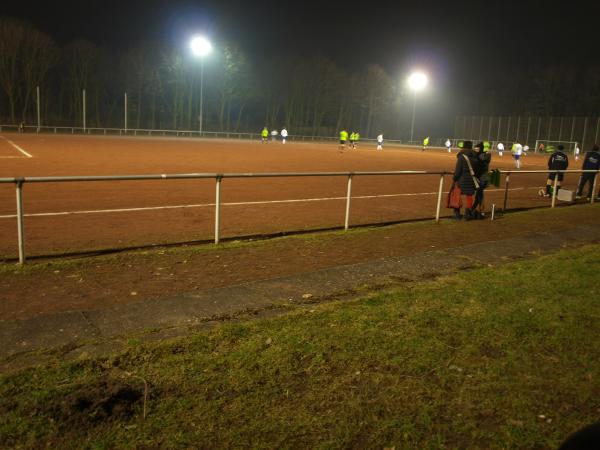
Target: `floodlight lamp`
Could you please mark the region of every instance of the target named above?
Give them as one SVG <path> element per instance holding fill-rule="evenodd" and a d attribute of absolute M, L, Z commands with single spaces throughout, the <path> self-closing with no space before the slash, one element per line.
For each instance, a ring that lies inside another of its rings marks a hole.
<path fill-rule="evenodd" d="M 423 90 L 427 86 L 428 78 L 426 74 L 422 72 L 414 72 L 409 76 L 408 80 L 408 84 L 411 89 L 416 92 Z"/>
<path fill-rule="evenodd" d="M 202 36 L 195 36 L 190 42 L 190 47 L 192 52 L 195 56 L 202 57 L 209 53 L 212 49 L 212 45 L 207 39 Z"/>

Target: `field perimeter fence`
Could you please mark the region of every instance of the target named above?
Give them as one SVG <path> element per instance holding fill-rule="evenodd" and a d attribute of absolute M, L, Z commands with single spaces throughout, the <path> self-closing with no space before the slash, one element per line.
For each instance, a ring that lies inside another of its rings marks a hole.
<path fill-rule="evenodd" d="M 455 119 L 454 136 L 466 136 L 469 140 L 501 142 L 505 143 L 505 149 L 509 150 L 512 143 L 518 141 L 534 150 L 536 141 L 561 141 L 576 142 L 580 144 L 580 148 L 585 152 L 592 144 L 597 143 L 600 136 L 600 117 L 554 116 L 513 115 L 509 116 L 457 116 Z"/>
<path fill-rule="evenodd" d="M 228 131 L 208 131 L 161 129 L 139 129 L 83 127 L 61 126 L 46 126 L 26 125 L 21 128 L 17 125 L 0 125 L 0 132 L 5 131 L 13 132 L 63 134 L 80 135 L 128 136 L 167 137 L 208 138 L 222 139 L 261 140 L 261 133 L 255 133 Z M 286 141 L 317 142 L 339 142 L 339 136 L 299 135 L 289 134 Z M 385 143 L 400 146 L 421 146 L 423 141 L 393 139 L 384 139 Z M 437 147 L 442 148 L 447 138 L 431 138 L 429 147 Z M 377 143 L 375 138 L 360 137 L 360 142 L 369 142 L 373 144 Z M 281 140 L 281 136 L 277 135 L 275 140 Z M 273 136 L 269 135 L 268 139 L 271 140 Z"/>
<path fill-rule="evenodd" d="M 445 177 L 453 174 L 443 171 L 439 172 L 419 171 L 366 171 L 362 172 L 311 172 L 267 173 L 222 173 L 156 174 L 120 176 L 61 176 L 0 178 L 0 184 L 14 184 L 16 189 L 16 208 L 18 251 L 19 264 L 24 264 L 26 259 L 25 248 L 25 233 L 23 203 L 23 187 L 27 183 L 100 182 L 165 180 L 202 179 L 213 179 L 215 183 L 214 243 L 218 245 L 220 241 L 221 215 L 221 185 L 224 179 L 304 177 L 345 177 L 347 181 L 347 188 L 345 202 L 344 230 L 349 230 L 352 198 L 352 182 L 355 177 L 368 176 L 412 176 L 435 175 L 439 176 L 439 183 L 437 187 L 437 200 L 434 218 L 437 224 L 440 220 L 440 215 Z M 589 170 L 570 170 L 560 171 L 538 170 L 520 170 L 518 171 L 500 171 L 504 178 L 504 194 L 502 212 L 507 211 L 508 205 L 509 187 L 511 176 L 523 174 L 543 174 L 574 173 L 578 174 L 593 173 L 593 194 L 590 199 L 590 203 L 594 202 L 599 171 Z M 557 181 L 559 177 L 555 176 L 550 206 L 554 208 L 556 203 Z"/>

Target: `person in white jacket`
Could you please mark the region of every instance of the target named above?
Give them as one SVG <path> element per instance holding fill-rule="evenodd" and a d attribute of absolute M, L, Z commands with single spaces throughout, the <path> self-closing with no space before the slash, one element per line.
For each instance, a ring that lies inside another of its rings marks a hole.
<path fill-rule="evenodd" d="M 284 143 L 285 145 L 288 134 L 288 133 L 287 129 L 284 127 L 281 131 L 280 135 L 281 135 L 283 145 Z"/>

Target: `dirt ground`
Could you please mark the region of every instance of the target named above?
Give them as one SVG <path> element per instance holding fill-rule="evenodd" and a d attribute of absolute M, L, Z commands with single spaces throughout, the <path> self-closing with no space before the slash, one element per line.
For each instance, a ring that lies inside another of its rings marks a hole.
<path fill-rule="evenodd" d="M 434 249 L 441 250 L 473 243 L 497 241 L 507 237 L 526 236 L 533 232 L 548 232 L 565 229 L 574 225 L 597 224 L 600 218 L 600 205 L 582 205 L 567 208 L 543 209 L 511 214 L 494 221 L 457 222 L 449 219 L 437 224 L 430 222 L 408 223 L 382 227 L 355 229 L 348 232 L 333 232 L 287 237 L 248 243 L 232 243 L 217 247 L 211 245 L 162 248 L 70 260 L 39 261 L 21 269 L 10 270 L 7 264 L 0 272 L 0 290 L 2 297 L 0 304 L 0 320 L 23 319 L 54 312 L 103 309 L 115 305 L 173 296 L 196 291 L 304 273 L 330 267 L 377 260 L 383 258 L 416 254 Z"/>
<path fill-rule="evenodd" d="M 20 319 L 60 311 L 99 309 L 118 304 L 312 271 L 324 268 L 485 241 L 504 234 L 518 235 L 571 224 L 575 213 L 578 223 L 597 222 L 599 207 L 562 208 L 529 213 L 527 221 L 460 223 L 446 221 L 439 225 L 426 222 L 371 229 L 282 238 L 260 243 L 229 243 L 216 250 L 213 245 L 145 249 L 75 260 L 32 260 L 26 269 L 12 269 L 17 250 L 14 185 L 0 185 L 0 257 L 8 261 L 0 266 L 0 320 Z M 204 172 L 277 172 L 409 170 L 452 171 L 457 156 L 443 151 L 391 148 L 379 152 L 365 144 L 359 150 L 340 153 L 335 145 L 308 143 L 270 143 L 185 139 L 3 134 L 34 157 L 21 158 L 5 139 L 0 139 L 0 158 L 0 177 L 67 175 L 109 175 Z M 107 182 L 26 184 L 24 207 L 27 214 L 53 213 L 26 217 L 26 252 L 31 256 L 182 242 L 213 238 L 214 218 L 214 180 L 173 181 Z M 225 179 L 222 190 L 222 236 L 238 236 L 343 226 L 345 206 L 346 178 L 321 177 L 313 178 Z M 407 176 L 355 177 L 353 184 L 351 225 L 434 217 L 439 176 Z M 539 198 L 535 191 L 545 176 L 523 174 L 512 177 L 509 206 L 514 207 L 548 205 L 548 199 Z M 543 169 L 546 157 L 531 154 L 524 159 L 523 169 Z M 489 189 L 487 203 L 501 205 L 503 189 Z M 505 155 L 502 160 L 495 155 L 492 167 L 513 168 L 512 157 Z M 246 203 L 294 199 L 321 199 L 310 201 L 279 203 Z M 150 208 L 180 205 L 184 207 L 113 212 L 117 209 Z M 567 187 L 577 180 L 567 178 Z"/>
<path fill-rule="evenodd" d="M 353 171 L 415 170 L 453 171 L 456 156 L 440 150 L 403 149 L 390 147 L 378 152 L 373 144 L 365 143 L 357 150 L 340 153 L 336 144 L 306 143 L 262 143 L 237 140 L 213 140 L 205 139 L 11 134 L 1 134 L 34 157 L 26 158 L 4 139 L 0 139 L 0 177 L 30 176 L 109 175 L 186 173 Z M 215 180 L 162 180 L 157 181 L 82 182 L 26 184 L 24 188 L 26 251 L 28 256 L 58 254 L 214 239 Z M 225 179 L 222 184 L 221 237 L 247 236 L 290 231 L 338 227 L 344 225 L 346 177 L 312 177 L 303 178 Z M 351 225 L 387 222 L 434 217 L 439 175 L 409 176 L 367 176 L 354 178 Z M 0 184 L 0 258 L 13 259 L 17 256 L 15 189 L 13 184 Z M 512 176 L 509 203 L 510 208 L 548 205 L 548 200 L 536 196 L 537 188 L 544 183 L 544 175 L 524 175 Z M 530 155 L 523 159 L 522 169 L 543 169 L 547 157 Z M 495 155 L 491 166 L 510 170 L 515 166 L 509 153 L 502 158 Z M 487 204 L 502 204 L 503 189 L 488 189 Z M 568 176 L 565 185 L 574 185 L 577 179 Z M 447 175 L 444 188 L 449 189 L 451 179 Z"/>

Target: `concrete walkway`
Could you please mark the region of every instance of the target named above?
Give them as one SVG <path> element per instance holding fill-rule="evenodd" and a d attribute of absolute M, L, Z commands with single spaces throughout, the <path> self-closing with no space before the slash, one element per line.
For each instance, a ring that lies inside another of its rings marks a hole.
<path fill-rule="evenodd" d="M 49 356 L 60 354 L 67 359 L 104 355 L 120 350 L 126 345 L 126 338 L 136 337 L 142 340 L 162 339 L 187 333 L 191 329 L 207 326 L 214 322 L 252 315 L 262 315 L 281 312 L 291 305 L 302 305 L 342 298 L 351 298 L 361 292 L 432 278 L 483 265 L 498 265 L 514 260 L 557 251 L 564 247 L 574 247 L 600 241 L 600 225 L 584 225 L 549 233 L 532 232 L 520 237 L 495 240 L 439 251 L 432 251 L 409 256 L 381 259 L 350 265 L 340 266 L 301 274 L 206 290 L 172 297 L 127 304 L 101 310 L 67 312 L 40 316 L 26 320 L 0 321 L 0 371 L 44 362 Z"/>

